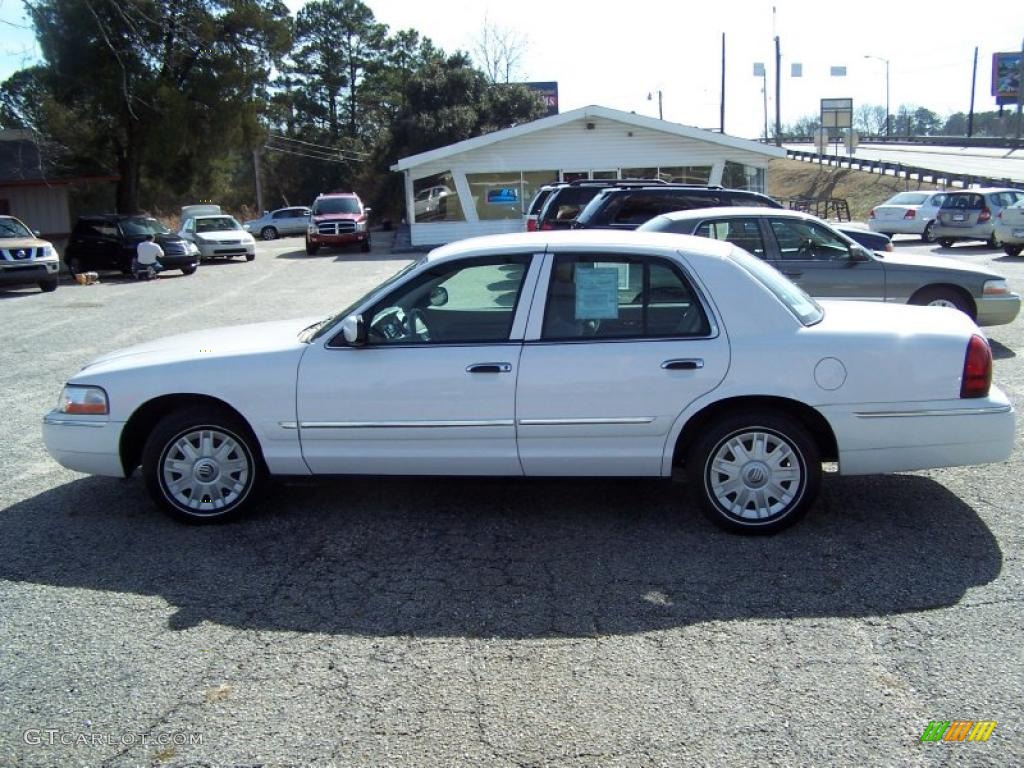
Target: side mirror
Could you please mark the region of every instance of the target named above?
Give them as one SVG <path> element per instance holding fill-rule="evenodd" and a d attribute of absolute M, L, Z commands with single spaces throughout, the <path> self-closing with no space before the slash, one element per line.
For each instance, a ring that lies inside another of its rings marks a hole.
<path fill-rule="evenodd" d="M 263 213 L 263 215 L 268 215 L 269 213 L 269 211 L 268 210 L 264 210 Z"/>
<path fill-rule="evenodd" d="M 366 341 L 366 330 L 362 315 L 348 315 L 343 319 L 341 325 L 342 333 L 346 343 L 352 346 L 362 346 Z"/>
<path fill-rule="evenodd" d="M 34 229 L 33 228 L 32 233 L 37 238 L 41 236 L 40 230 Z"/>
<path fill-rule="evenodd" d="M 431 290 L 429 297 L 429 302 L 432 307 L 439 307 L 447 304 L 449 297 L 447 290 L 444 287 L 438 286 Z"/>
<path fill-rule="evenodd" d="M 850 262 L 864 262 L 872 260 L 872 255 L 864 248 L 866 247 L 856 244 L 850 246 L 849 253 L 850 251 Z"/>
<path fill-rule="evenodd" d="M 373 209 L 372 207 L 364 207 L 364 211 L 365 215 L 369 216 L 372 213 Z"/>

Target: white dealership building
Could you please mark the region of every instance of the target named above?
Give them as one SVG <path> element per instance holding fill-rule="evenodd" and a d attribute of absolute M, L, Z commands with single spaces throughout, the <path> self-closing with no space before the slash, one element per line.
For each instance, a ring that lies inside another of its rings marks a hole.
<path fill-rule="evenodd" d="M 401 159 L 390 168 L 404 174 L 406 218 L 410 225 L 413 246 L 440 244 L 479 235 L 520 231 L 524 209 L 538 187 L 549 182 L 582 179 L 656 178 L 692 184 L 720 184 L 727 187 L 764 191 L 766 170 L 770 159 L 787 156 L 784 149 L 715 132 L 599 106 L 587 106 Z"/>

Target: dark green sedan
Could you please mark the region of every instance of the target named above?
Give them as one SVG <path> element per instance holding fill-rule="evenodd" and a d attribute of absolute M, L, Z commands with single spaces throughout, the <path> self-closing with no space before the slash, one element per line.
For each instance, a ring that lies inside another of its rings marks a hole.
<path fill-rule="evenodd" d="M 1020 296 L 1010 291 L 1005 278 L 989 269 L 939 257 L 871 252 L 817 217 L 795 211 L 754 207 L 719 207 L 674 212 L 655 217 L 640 227 L 638 231 L 657 231 L 693 235 L 728 241 L 773 265 L 813 297 L 827 299 L 878 301 L 953 307 L 965 312 L 980 325 L 997 325 L 1011 323 L 1020 311 Z"/>

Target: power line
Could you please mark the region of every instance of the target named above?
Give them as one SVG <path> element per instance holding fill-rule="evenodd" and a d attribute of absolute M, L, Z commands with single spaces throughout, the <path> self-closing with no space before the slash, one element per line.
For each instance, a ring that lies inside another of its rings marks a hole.
<path fill-rule="evenodd" d="M 310 159 L 315 159 L 327 162 L 343 163 L 350 162 L 352 158 L 336 157 L 332 157 L 310 154 L 306 154 L 272 146 L 268 144 L 263 147 L 270 151 L 278 152 L 305 158 Z"/>
<path fill-rule="evenodd" d="M 296 143 L 320 149 L 343 152 L 347 152 L 354 155 L 361 156 L 365 156 L 369 153 L 360 152 L 355 150 L 342 150 L 329 145 L 318 144 L 296 139 L 278 134 L 269 134 L 270 140 L 278 140 Z"/>

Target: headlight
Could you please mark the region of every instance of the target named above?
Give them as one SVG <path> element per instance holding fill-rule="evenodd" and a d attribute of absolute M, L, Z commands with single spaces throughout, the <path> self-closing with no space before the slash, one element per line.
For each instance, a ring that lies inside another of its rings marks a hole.
<path fill-rule="evenodd" d="M 189 254 L 194 256 L 200 253 L 198 246 L 193 242 L 188 242 L 188 246 Z"/>
<path fill-rule="evenodd" d="M 983 296 L 997 296 L 1008 295 L 1010 292 L 1007 283 L 1005 279 L 996 279 L 986 281 L 983 285 Z"/>
<path fill-rule="evenodd" d="M 356 222 L 355 228 L 357 232 L 361 232 L 366 231 L 367 225 L 367 221 Z"/>
<path fill-rule="evenodd" d="M 254 245 L 255 244 L 255 240 L 252 235 L 247 234 L 245 238 L 243 238 L 243 242 Z"/>
<path fill-rule="evenodd" d="M 83 414 L 100 415 L 109 413 L 108 399 L 104 390 L 98 387 L 74 385 L 69 384 L 64 387 L 59 398 L 57 408 L 60 412 L 70 414 Z"/>
<path fill-rule="evenodd" d="M 45 259 L 51 259 L 56 257 L 55 251 L 52 245 L 47 245 L 42 248 L 41 256 L 38 258 Z"/>

